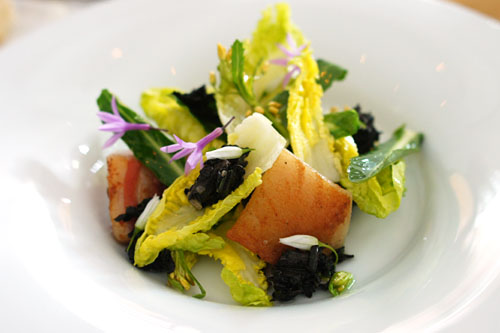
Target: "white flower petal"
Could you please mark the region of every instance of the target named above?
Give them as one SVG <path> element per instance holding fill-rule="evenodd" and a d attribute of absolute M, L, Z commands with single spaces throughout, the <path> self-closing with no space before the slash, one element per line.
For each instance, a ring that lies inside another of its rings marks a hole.
<path fill-rule="evenodd" d="M 284 238 L 280 238 L 280 243 L 299 249 L 304 250 L 310 250 L 312 246 L 318 245 L 319 243 L 318 239 L 316 237 L 308 235 L 295 235 L 288 237 Z"/>
<path fill-rule="evenodd" d="M 135 228 L 142 229 L 140 230 L 144 229 L 146 223 L 149 217 L 156 208 L 160 201 L 160 197 L 155 194 L 153 198 L 149 201 L 144 210 L 136 221 Z"/>
<path fill-rule="evenodd" d="M 226 146 L 206 153 L 206 158 L 207 160 L 214 159 L 233 159 L 241 157 L 243 153 L 243 151 L 240 147 L 232 146 Z"/>

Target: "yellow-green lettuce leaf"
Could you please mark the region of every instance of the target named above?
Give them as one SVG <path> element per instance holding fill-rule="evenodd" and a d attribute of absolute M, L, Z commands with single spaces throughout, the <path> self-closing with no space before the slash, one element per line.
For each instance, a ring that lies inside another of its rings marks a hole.
<path fill-rule="evenodd" d="M 207 134 L 198 120 L 192 115 L 187 107 L 178 103 L 177 99 L 172 93 L 179 90 L 172 88 L 152 88 L 143 92 L 141 98 L 141 105 L 146 115 L 154 120 L 160 128 L 167 129 L 171 134 L 175 134 L 184 141 L 193 142 L 197 142 Z"/>
<path fill-rule="evenodd" d="M 160 203 L 146 224 L 145 231 L 138 240 L 135 251 L 135 264 L 141 267 L 153 262 L 156 258 L 161 250 L 173 248 L 184 239 L 191 236 L 196 233 L 208 231 L 218 222 L 220 218 L 230 211 L 242 200 L 250 195 L 255 188 L 262 183 L 262 172 L 260 168 L 256 168 L 254 172 L 247 177 L 242 184 L 229 195 L 215 204 L 197 212 L 188 202 L 185 194 L 184 189 L 192 185 L 195 179 L 196 171 L 194 171 L 187 176 L 181 176 L 165 191 L 164 198 L 172 198 L 172 200 L 166 199 Z"/>
<path fill-rule="evenodd" d="M 405 189 L 405 173 L 406 165 L 403 159 L 397 162 L 384 169 L 374 177 L 360 183 L 354 183 L 350 182 L 347 176 L 347 168 L 352 157 L 358 156 L 357 148 L 351 136 L 335 140 L 336 153 L 341 157 L 343 171 L 340 182 L 352 195 L 355 202 L 362 211 L 380 218 L 384 218 L 399 208 Z"/>
<path fill-rule="evenodd" d="M 215 235 L 211 235 L 202 232 L 198 232 L 185 237 L 176 242 L 176 243 L 168 248 L 171 250 L 178 250 L 189 251 L 195 253 L 206 250 L 219 249 L 224 248 L 225 244 L 224 240 L 222 238 Z"/>
<path fill-rule="evenodd" d="M 304 37 L 298 28 L 292 23 L 290 9 L 287 4 L 282 3 L 274 6 L 270 6 L 265 9 L 250 39 L 243 42 L 244 52 L 244 71 L 246 75 L 246 85 L 256 99 L 254 105 L 249 105 L 240 95 L 233 82 L 231 58 L 223 48 L 219 48 L 219 56 L 220 62 L 218 68 L 220 76 L 220 83 L 215 94 L 220 120 L 224 123 L 234 116 L 235 120 L 227 127 L 227 133 L 232 133 L 237 125 L 243 121 L 247 112 L 257 105 L 265 107 L 271 99 L 283 90 L 281 83 L 287 71 L 286 67 L 270 65 L 269 60 L 284 57 L 282 51 L 277 47 L 278 43 L 286 45 L 286 37 L 289 32 L 300 46 L 304 41 Z"/>
<path fill-rule="evenodd" d="M 289 91 L 288 107 L 287 111 L 288 125 L 288 129 L 292 148 L 295 155 L 311 166 L 330 181 L 337 182 L 340 180 L 340 162 L 335 156 L 333 152 L 334 146 L 334 139 L 323 120 L 323 113 L 321 105 L 321 99 L 323 95 L 323 89 L 317 82 L 319 71 L 318 66 L 312 55 L 311 47 L 307 47 L 300 56 L 294 59 L 292 62 L 300 68 L 300 73 L 291 84 Z"/>
<path fill-rule="evenodd" d="M 231 240 L 226 237 L 227 230 L 229 230 L 237 218 L 238 214 L 234 213 L 230 218 L 226 218 L 224 222 L 213 233 L 223 238 L 225 242 L 225 248 L 202 251 L 200 251 L 199 255 L 207 255 L 221 262 L 223 266 L 221 277 L 228 287 L 234 300 L 243 305 L 248 306 L 271 306 L 272 304 L 267 291 L 268 286 L 265 275 L 262 270 L 265 268 L 266 264 L 254 254 L 239 244 Z"/>

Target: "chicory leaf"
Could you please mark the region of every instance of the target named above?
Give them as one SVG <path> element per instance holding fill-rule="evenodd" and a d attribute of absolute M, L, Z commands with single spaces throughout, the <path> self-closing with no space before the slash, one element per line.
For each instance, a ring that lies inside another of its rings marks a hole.
<path fill-rule="evenodd" d="M 154 130 L 149 131 L 128 131 L 122 137 L 122 139 L 134 153 L 135 157 L 151 170 L 163 184 L 168 186 L 178 177 L 184 173 L 184 167 L 181 161 L 171 161 L 171 157 L 160 150 L 161 147 L 176 143 L 160 131 Z M 145 120 L 133 111 L 117 101 L 118 110 L 122 118 L 126 121 L 132 123 L 146 123 Z M 112 113 L 111 104 L 112 95 L 108 90 L 104 89 L 101 93 L 97 100 L 98 105 L 100 110 L 104 112 Z"/>
<path fill-rule="evenodd" d="M 242 43 L 237 39 L 232 46 L 232 53 L 231 57 L 232 65 L 232 74 L 233 82 L 240 95 L 244 99 L 247 104 L 251 106 L 255 106 L 256 104 L 255 98 L 252 92 L 250 91 L 245 83 L 244 62 L 244 48 Z"/>
<path fill-rule="evenodd" d="M 385 143 L 381 144 L 369 153 L 352 158 L 349 166 L 347 170 L 349 179 L 352 183 L 359 183 L 365 181 L 374 176 L 386 167 L 400 160 L 404 157 L 412 153 L 419 151 L 423 140 L 423 134 L 408 130 L 404 126 L 400 126 L 393 134 L 392 138 Z"/>
<path fill-rule="evenodd" d="M 324 120 L 330 132 L 336 139 L 348 136 L 354 135 L 363 124 L 360 120 L 358 114 L 355 110 L 345 110 L 347 111 L 336 112 L 328 114 L 324 116 Z"/>
<path fill-rule="evenodd" d="M 346 76 L 348 72 L 347 70 L 337 65 L 322 59 L 318 59 L 317 62 L 319 70 L 319 77 L 318 82 L 322 87 L 324 92 L 331 87 L 333 81 L 342 81 Z"/>

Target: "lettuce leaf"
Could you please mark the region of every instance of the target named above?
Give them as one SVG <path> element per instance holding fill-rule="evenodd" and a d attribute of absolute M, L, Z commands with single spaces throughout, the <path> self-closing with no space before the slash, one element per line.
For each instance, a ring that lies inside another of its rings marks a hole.
<path fill-rule="evenodd" d="M 289 5 L 285 3 L 279 3 L 274 6 L 268 6 L 262 13 L 262 17 L 257 24 L 256 28 L 253 33 L 251 41 L 248 46 L 247 57 L 247 61 L 245 64 L 245 70 L 249 73 L 255 72 L 258 67 L 262 65 L 265 60 L 274 58 L 274 56 L 281 57 L 282 53 L 278 49 L 277 44 L 284 42 L 288 33 L 290 32 L 299 45 L 303 44 L 305 41 L 303 36 L 299 29 L 292 23 L 291 17 L 291 13 Z"/>
<path fill-rule="evenodd" d="M 225 243 L 222 238 L 214 235 L 210 235 L 202 232 L 199 232 L 185 237 L 178 241 L 173 245 L 168 248 L 171 250 L 176 250 L 189 251 L 195 253 L 202 251 L 216 249 L 220 249 L 224 248 Z"/>
<path fill-rule="evenodd" d="M 224 248 L 204 251 L 199 252 L 202 255 L 207 255 L 217 260 L 220 260 L 223 266 L 221 277 L 228 286 L 234 300 L 243 305 L 248 306 L 271 306 L 272 304 L 269 296 L 266 291 L 268 286 L 263 270 L 266 264 L 255 255 L 239 244 L 227 238 L 226 233 L 232 226 L 237 218 L 238 214 L 232 214 L 232 218 L 227 218 L 225 222 L 215 230 L 215 234 L 223 238 L 225 242 Z"/>
<path fill-rule="evenodd" d="M 135 264 L 140 267 L 144 266 L 154 261 L 158 255 L 160 251 L 166 248 L 174 248 L 180 242 L 196 233 L 208 231 L 227 213 L 243 199 L 250 195 L 255 188 L 262 183 L 262 171 L 260 168 L 256 168 L 254 172 L 248 176 L 242 184 L 228 196 L 210 207 L 200 211 L 195 210 L 188 202 L 184 189 L 192 185 L 199 172 L 192 171 L 188 176 L 181 176 L 170 187 L 165 190 L 162 200 L 151 216 L 146 225 L 145 231 L 138 240 L 135 250 Z"/>
<path fill-rule="evenodd" d="M 224 48 L 219 46 L 219 56 L 220 62 L 218 68 L 220 76 L 220 83 L 216 93 L 216 99 L 220 119 L 224 123 L 234 116 L 235 120 L 227 129 L 227 133 L 232 133 L 237 125 L 243 121 L 247 112 L 257 105 L 266 106 L 270 100 L 284 89 L 281 84 L 287 68 L 268 64 L 270 59 L 283 57 L 283 53 L 278 49 L 277 44 L 285 42 L 287 33 L 291 33 L 294 38 L 298 43 L 302 44 L 304 39 L 301 33 L 292 23 L 290 17 L 290 10 L 287 4 L 278 4 L 274 7 L 270 6 L 263 12 L 261 20 L 259 21 L 250 41 L 235 42 L 230 52 L 226 52 Z"/>
<path fill-rule="evenodd" d="M 207 133 L 201 123 L 192 115 L 187 107 L 179 103 L 177 99 L 172 93 L 179 91 L 174 88 L 152 88 L 143 92 L 141 98 L 141 106 L 147 116 L 155 120 L 159 127 L 166 129 L 171 133 L 174 133 L 183 140 L 190 142 L 196 142 L 205 136 Z"/>
<path fill-rule="evenodd" d="M 298 66 L 301 71 L 289 89 L 288 110 L 287 109 L 288 127 L 292 148 L 295 155 L 314 168 L 325 177 L 333 182 L 338 182 L 340 178 L 339 172 L 340 168 L 340 163 L 333 153 L 333 148 L 334 140 L 323 120 L 323 114 L 321 106 L 321 98 L 323 94 L 323 88 L 316 82 L 319 72 L 317 63 L 313 58 L 311 48 L 307 47 L 300 56 L 293 60 L 294 64 Z"/>
<path fill-rule="evenodd" d="M 221 273 L 221 277 L 225 283 L 229 286 L 231 294 L 234 300 L 243 305 L 248 306 L 272 306 L 270 296 L 266 293 L 267 287 L 266 278 L 262 270 L 265 266 L 265 263 L 252 253 L 237 243 L 227 240 L 226 246 L 221 250 L 216 250 L 201 252 L 207 254 L 215 259 L 220 260 L 224 267 Z"/>
<path fill-rule="evenodd" d="M 384 218 L 399 208 L 404 192 L 405 175 L 406 163 L 402 160 L 386 168 L 376 176 L 362 183 L 353 183 L 346 180 L 340 182 L 352 195 L 354 200 L 362 211 L 380 218 Z"/>
<path fill-rule="evenodd" d="M 176 243 L 174 246 L 170 247 L 172 258 L 175 264 L 175 270 L 169 276 L 168 282 L 173 287 L 182 292 L 190 289 L 190 287 L 196 283 L 200 287 L 201 294 L 193 296 L 199 298 L 203 298 L 206 294 L 204 289 L 194 276 L 191 271 L 192 268 L 197 261 L 198 257 L 196 253 L 201 251 L 214 250 L 219 250 L 225 247 L 225 241 L 220 237 L 214 234 L 196 233 L 185 238 Z"/>
<path fill-rule="evenodd" d="M 347 169 L 351 162 L 351 158 L 358 156 L 357 148 L 352 137 L 345 137 L 335 141 L 335 146 L 336 152 L 341 159 L 343 171 L 340 182 L 352 195 L 355 202 L 362 211 L 380 218 L 384 218 L 399 208 L 405 188 L 405 171 L 406 165 L 403 160 L 397 162 L 391 165 L 375 176 L 361 183 L 354 183 L 349 180 L 347 173 Z"/>
<path fill-rule="evenodd" d="M 302 33 L 293 23 L 291 19 L 291 11 L 287 3 L 278 3 L 274 7 L 268 6 L 262 13 L 262 17 L 259 21 L 254 31 L 246 49 L 245 71 L 256 77 L 253 83 L 255 96 L 257 96 L 261 105 L 265 105 L 275 96 L 283 90 L 282 81 L 287 71 L 285 67 L 273 65 L 269 66 L 268 61 L 272 59 L 281 58 L 284 56 L 282 51 L 276 46 L 279 44 L 285 44 L 287 34 L 291 34 L 297 45 L 301 45 L 306 42 Z"/>

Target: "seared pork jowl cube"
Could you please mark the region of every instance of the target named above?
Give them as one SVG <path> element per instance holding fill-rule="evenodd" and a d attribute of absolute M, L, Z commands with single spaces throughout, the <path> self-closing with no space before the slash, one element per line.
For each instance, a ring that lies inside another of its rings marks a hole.
<path fill-rule="evenodd" d="M 143 165 L 132 155 L 114 154 L 107 157 L 108 175 L 108 186 L 109 208 L 113 235 L 118 242 L 126 244 L 129 240 L 129 234 L 133 229 L 137 218 L 123 221 L 116 221 L 115 219 L 126 212 L 127 207 L 135 207 L 145 199 L 149 198 L 156 194 L 160 195 L 163 191 L 164 187 L 150 170 Z"/>
<path fill-rule="evenodd" d="M 270 169 L 264 174 L 262 183 L 254 192 L 250 200 L 233 227 L 227 233 L 228 238 L 238 242 L 261 257 L 264 261 L 275 264 L 285 247 L 278 239 L 298 234 L 313 235 L 323 242 L 338 248 L 342 246 L 350 224 L 352 201 L 350 193 L 338 185 L 329 181 L 285 149 Z"/>

